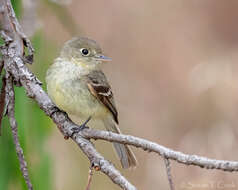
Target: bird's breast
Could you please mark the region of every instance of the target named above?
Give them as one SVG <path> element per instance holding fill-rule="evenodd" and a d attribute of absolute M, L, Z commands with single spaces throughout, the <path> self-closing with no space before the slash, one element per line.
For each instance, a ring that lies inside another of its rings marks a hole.
<path fill-rule="evenodd" d="M 91 116 L 96 117 L 102 117 L 106 114 L 108 114 L 108 110 L 92 95 L 88 89 L 86 81 L 86 76 L 82 70 L 83 69 L 78 67 L 71 63 L 64 63 L 63 67 L 59 64 L 53 64 L 48 70 L 46 79 L 47 85 L 47 90 L 49 95 L 52 100 L 59 108 L 63 110 L 69 114 L 75 115 L 79 117 L 87 117 Z"/>

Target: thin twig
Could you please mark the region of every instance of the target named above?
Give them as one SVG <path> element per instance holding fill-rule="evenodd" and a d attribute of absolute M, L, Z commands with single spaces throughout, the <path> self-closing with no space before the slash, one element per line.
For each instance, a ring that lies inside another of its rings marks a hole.
<path fill-rule="evenodd" d="M 10 100 L 7 108 L 8 111 L 7 114 L 9 118 L 11 128 L 13 136 L 14 143 L 15 145 L 16 151 L 20 165 L 20 168 L 23 176 L 27 185 L 28 189 L 29 190 L 33 190 L 33 187 L 29 177 L 26 160 L 25 162 L 23 151 L 20 144 L 18 136 L 18 132 L 17 123 L 15 117 L 15 94 L 14 92 L 12 79 L 7 72 L 6 79 L 6 99 Z"/>
<path fill-rule="evenodd" d="M 93 168 L 91 167 L 90 166 L 88 176 L 88 180 L 86 188 L 86 190 L 90 190 L 91 181 L 92 181 L 93 172 Z"/>
<path fill-rule="evenodd" d="M 172 179 L 171 169 L 170 160 L 168 158 L 164 157 L 164 161 L 166 169 L 167 177 L 169 182 L 170 190 L 175 190 L 174 185 Z"/>

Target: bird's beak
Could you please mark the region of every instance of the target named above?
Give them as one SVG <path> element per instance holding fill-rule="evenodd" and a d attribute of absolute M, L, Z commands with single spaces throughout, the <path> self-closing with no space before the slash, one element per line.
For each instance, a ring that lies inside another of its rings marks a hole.
<path fill-rule="evenodd" d="M 94 56 L 95 59 L 99 61 L 111 61 L 112 59 L 108 57 L 105 57 L 107 56 L 100 54 L 98 54 Z"/>

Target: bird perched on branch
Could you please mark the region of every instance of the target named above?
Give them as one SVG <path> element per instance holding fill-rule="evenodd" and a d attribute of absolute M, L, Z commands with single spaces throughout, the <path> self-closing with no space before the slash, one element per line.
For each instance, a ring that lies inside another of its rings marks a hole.
<path fill-rule="evenodd" d="M 54 103 L 61 109 L 71 115 L 73 115 L 81 119 L 84 124 L 80 126 L 83 128 L 90 119 L 103 123 L 107 130 L 120 134 L 120 130 L 118 126 L 118 113 L 116 108 L 112 91 L 106 77 L 100 68 L 100 64 L 105 61 L 110 61 L 111 59 L 103 55 L 100 46 L 93 40 L 82 37 L 75 37 L 65 43 L 58 58 L 54 62 L 47 71 L 46 80 L 48 93 Z M 113 143 L 115 149 L 123 168 L 135 167 L 137 163 L 136 159 L 133 153 L 127 145 L 117 143 Z"/>

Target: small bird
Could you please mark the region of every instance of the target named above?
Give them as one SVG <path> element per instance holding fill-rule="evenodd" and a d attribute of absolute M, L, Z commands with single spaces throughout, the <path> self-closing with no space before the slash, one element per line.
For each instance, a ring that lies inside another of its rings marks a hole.
<path fill-rule="evenodd" d="M 103 55 L 100 46 L 93 40 L 83 37 L 75 37 L 65 43 L 61 51 L 60 55 L 49 68 L 46 75 L 47 90 L 50 97 L 56 105 L 67 113 L 81 119 L 82 121 L 86 121 L 83 126 L 91 119 L 97 122 L 102 122 L 108 131 L 111 131 L 120 134 L 120 130 L 118 126 L 118 113 L 116 108 L 112 91 L 106 77 L 100 68 L 101 63 L 105 61 L 110 61 L 111 59 Z M 134 168 L 137 164 L 136 157 L 127 145 L 117 143 L 113 143 L 115 149 L 123 168 Z"/>

